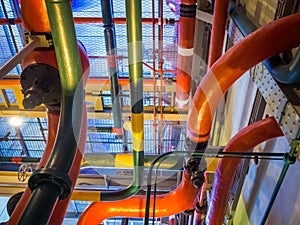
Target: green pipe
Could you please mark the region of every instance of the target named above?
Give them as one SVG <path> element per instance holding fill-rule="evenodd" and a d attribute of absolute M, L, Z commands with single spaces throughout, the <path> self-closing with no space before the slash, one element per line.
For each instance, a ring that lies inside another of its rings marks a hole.
<path fill-rule="evenodd" d="M 81 80 L 82 74 L 82 69 L 81 64 L 73 20 L 72 11 L 69 0 L 46 0 L 46 4 L 50 22 L 55 49 L 59 69 L 62 88 L 62 97 L 60 121 L 57 137 L 52 154 L 46 167 L 54 167 L 66 173 L 68 173 L 74 158 L 76 151 L 79 134 L 81 127 L 84 94 L 83 91 L 83 84 Z"/>
<path fill-rule="evenodd" d="M 47 224 L 53 208 L 59 199 L 64 199 L 69 196 L 71 187 L 71 182 L 68 174 L 72 164 L 76 151 L 81 126 L 83 106 L 83 85 L 81 81 L 82 71 L 80 58 L 77 44 L 71 6 L 69 0 L 46 0 L 46 5 L 52 32 L 53 38 L 60 75 L 62 90 L 62 96 L 60 120 L 57 136 L 52 153 L 47 164 L 44 168 L 38 170 L 33 173 L 28 182 L 29 188 L 33 191 L 30 199 L 19 221 L 18 225 L 37 224 Z M 47 210 L 43 207 L 40 205 L 47 205 Z"/>
<path fill-rule="evenodd" d="M 143 83 L 142 76 L 143 78 L 142 63 L 142 34 L 141 11 L 141 0 L 126 0 L 126 14 L 127 34 L 129 65 L 129 74 L 131 97 L 131 108 L 132 130 L 133 153 L 134 173 L 134 177 L 132 183 L 128 187 L 123 190 L 114 192 L 100 192 L 100 201 L 111 201 L 125 199 L 137 193 L 141 186 L 143 181 L 144 171 L 144 127 L 143 104 Z"/>

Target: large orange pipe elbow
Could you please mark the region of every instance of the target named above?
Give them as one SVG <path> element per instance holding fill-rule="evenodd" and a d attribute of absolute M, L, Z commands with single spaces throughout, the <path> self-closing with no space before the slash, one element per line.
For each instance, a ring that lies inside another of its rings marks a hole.
<path fill-rule="evenodd" d="M 211 36 L 209 53 L 208 62 L 208 68 L 209 68 L 221 57 L 223 49 L 223 45 L 225 32 L 227 19 L 227 7 L 228 9 L 229 0 L 216 0 L 215 3 L 214 8 L 214 12 Z"/>
<path fill-rule="evenodd" d="M 78 221 L 78 225 L 96 225 L 101 223 L 104 219 L 114 217 L 130 217 L 143 218 L 145 213 L 146 196 L 141 196 L 136 195 L 127 199 L 111 202 L 95 202 L 90 205 L 83 213 Z M 185 171 L 181 182 L 179 186 L 173 191 L 167 194 L 157 196 L 156 198 L 155 217 L 164 217 L 172 215 L 177 214 L 187 209 L 193 209 L 195 204 L 195 199 L 199 193 L 199 189 L 194 186 L 191 181 L 189 174 Z M 154 213 L 153 212 L 153 197 L 151 197 L 150 204 L 150 214 Z"/>
<path fill-rule="evenodd" d="M 208 140 L 212 122 L 212 118 L 221 97 L 234 82 L 249 69 L 269 57 L 285 50 L 298 46 L 300 42 L 300 29 L 294 29 L 300 25 L 300 12 L 274 21 L 260 28 L 227 51 L 210 69 L 201 82 L 193 98 L 193 103 L 188 120 L 188 134 L 190 139 L 195 142 L 202 142 Z"/>
<path fill-rule="evenodd" d="M 195 23 L 196 5 L 197 0 L 182 0 L 182 4 L 180 6 L 181 10 L 179 21 L 179 34 L 178 57 L 177 70 L 176 93 L 176 106 L 180 108 L 186 107 L 188 103 L 190 91 L 191 72 L 193 52 L 194 40 Z"/>
<path fill-rule="evenodd" d="M 21 12 L 23 23 L 24 28 L 28 31 L 31 32 L 51 32 L 50 23 L 49 21 L 47 12 L 45 2 L 44 0 L 21 0 Z"/>
<path fill-rule="evenodd" d="M 46 146 L 42 157 L 37 167 L 37 169 L 41 168 L 45 166 L 51 154 L 54 143 L 56 136 L 58 126 L 59 116 L 59 112 L 49 112 L 47 113 L 48 121 L 48 136 Z M 25 191 L 21 197 L 8 222 L 8 225 L 16 225 L 18 221 L 21 214 L 22 216 L 23 211 L 25 208 L 28 202 L 31 195 L 31 192 L 29 188 L 26 188 Z"/>
<path fill-rule="evenodd" d="M 223 224 L 227 205 L 230 195 L 230 191 L 232 187 L 236 171 L 241 161 L 241 158 L 234 158 L 228 159 L 224 158 L 219 160 L 215 175 L 212 193 L 211 198 L 211 203 L 208 211 L 206 224 L 211 225 L 219 225 Z M 245 128 L 232 138 L 223 151 L 233 152 L 237 152 L 242 151 L 247 152 L 251 151 L 253 147 L 271 138 L 283 136 L 283 134 L 276 121 L 273 116 L 254 123 Z"/>

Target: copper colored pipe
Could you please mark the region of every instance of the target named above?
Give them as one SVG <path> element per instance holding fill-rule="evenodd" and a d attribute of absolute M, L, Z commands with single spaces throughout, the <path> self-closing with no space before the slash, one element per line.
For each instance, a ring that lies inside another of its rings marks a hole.
<path fill-rule="evenodd" d="M 300 41 L 300 29 L 294 29 L 300 25 L 300 12 L 277 20 L 262 27 L 257 30 L 227 51 L 209 70 L 202 80 L 193 98 L 193 104 L 188 119 L 188 134 L 190 139 L 194 142 L 204 142 L 209 138 L 213 115 L 221 97 L 234 82 L 253 66 L 270 57 L 287 49 L 290 49 L 299 45 Z"/>
<path fill-rule="evenodd" d="M 146 197 L 144 196 L 135 195 L 127 199 L 118 201 L 110 202 L 95 202 L 90 205 L 82 214 L 79 219 L 77 225 L 96 225 L 101 223 L 105 219 L 113 217 L 130 217 L 143 218 L 145 213 L 145 207 Z M 185 171 L 184 171 L 182 180 L 179 186 L 173 191 L 167 194 L 157 196 L 156 198 L 155 217 L 166 217 L 172 215 L 177 214 L 187 209 L 193 209 L 195 204 L 195 199 L 199 192 L 199 189 L 194 187 L 190 179 L 190 175 Z M 150 210 L 151 216 L 153 212 L 153 197 L 151 197 Z"/>
<path fill-rule="evenodd" d="M 227 19 L 227 7 L 228 9 L 229 0 L 216 0 L 215 3 L 214 8 L 214 12 L 211 36 L 209 53 L 208 62 L 208 68 L 209 68 L 221 57 L 223 49 L 223 45 L 225 32 Z"/>
<path fill-rule="evenodd" d="M 224 216 L 226 211 L 226 207 L 229 200 L 231 190 L 236 172 L 241 160 L 240 158 L 234 158 L 228 159 L 224 158 L 219 160 L 215 175 L 212 193 L 211 198 L 211 203 L 208 211 L 206 224 L 211 225 L 219 225 L 223 224 L 224 220 Z M 254 123 L 245 128 L 232 138 L 226 146 L 224 151 L 232 152 L 243 151 L 248 152 L 252 150 L 255 146 L 269 139 L 277 137 L 284 135 L 281 130 L 273 116 Z"/>
<path fill-rule="evenodd" d="M 179 19 L 179 38 L 177 70 L 176 93 L 176 107 L 183 108 L 187 106 L 190 92 L 190 88 L 192 60 L 194 41 L 195 21 L 196 21 L 195 17 L 189 17 L 181 15 Z M 197 0 L 186 0 L 182 2 L 181 6 L 186 5 L 196 5 Z"/>

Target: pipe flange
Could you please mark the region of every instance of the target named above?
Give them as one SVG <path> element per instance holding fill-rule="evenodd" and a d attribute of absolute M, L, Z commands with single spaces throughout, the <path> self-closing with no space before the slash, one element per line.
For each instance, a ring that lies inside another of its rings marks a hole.
<path fill-rule="evenodd" d="M 205 178 L 204 173 L 206 171 L 197 171 L 193 173 L 192 172 L 191 179 L 192 182 L 196 188 L 201 188 L 204 182 L 205 182 Z"/>
<path fill-rule="evenodd" d="M 186 162 L 185 163 L 184 168 L 189 174 L 193 174 L 196 170 L 197 172 L 201 159 L 199 158 L 191 158 Z"/>
<path fill-rule="evenodd" d="M 60 107 L 61 97 L 61 87 L 59 73 L 57 69 L 49 65 L 41 63 L 35 63 L 37 64 L 32 64 L 26 67 L 23 71 L 20 78 L 20 82 L 22 87 L 23 95 L 24 93 L 23 105 L 25 109 L 32 109 L 39 105 L 43 103 L 49 108 L 55 108 Z"/>
<path fill-rule="evenodd" d="M 49 168 L 43 168 L 34 172 L 28 181 L 28 186 L 30 189 L 32 191 L 43 183 L 45 182 L 49 182 L 54 183 L 57 185 L 60 190 L 59 199 L 61 200 L 65 199 L 70 195 L 71 191 L 71 185 L 72 183 L 68 175 L 65 174 L 55 169 Z"/>
<path fill-rule="evenodd" d="M 207 208 L 207 201 L 205 200 L 204 199 L 203 204 L 201 207 L 198 201 L 195 208 L 195 209 L 197 213 L 202 214 L 206 214 L 208 206 Z"/>

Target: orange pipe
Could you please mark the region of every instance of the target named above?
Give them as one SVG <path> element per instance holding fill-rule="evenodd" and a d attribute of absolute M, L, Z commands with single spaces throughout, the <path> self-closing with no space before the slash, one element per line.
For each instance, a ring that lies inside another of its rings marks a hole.
<path fill-rule="evenodd" d="M 21 14 L 23 22 L 23 25 L 26 30 L 30 32 L 51 32 L 51 30 L 47 12 L 46 8 L 45 1 L 41 0 L 21 0 Z"/>
<path fill-rule="evenodd" d="M 216 0 L 215 3 L 214 8 L 214 12 L 211 36 L 209 53 L 208 62 L 208 68 L 209 68 L 221 57 L 223 49 L 223 45 L 225 32 L 227 19 L 227 7 L 228 9 L 229 0 Z"/>
<path fill-rule="evenodd" d="M 213 116 L 220 99 L 230 86 L 249 69 L 265 59 L 285 50 L 298 46 L 300 42 L 300 29 L 294 29 L 300 25 L 300 12 L 277 20 L 262 27 L 257 30 L 227 51 L 210 69 L 201 82 L 197 90 L 193 99 L 193 104 L 188 119 L 188 134 L 190 139 L 194 142 L 203 142 L 208 140 L 210 132 Z"/>
<path fill-rule="evenodd" d="M 48 121 L 48 134 L 47 141 L 43 155 L 37 167 L 37 169 L 38 169 L 45 166 L 51 154 L 54 143 L 56 136 L 58 126 L 59 116 L 59 112 L 49 112 L 47 113 Z M 12 214 L 9 221 L 7 225 L 16 225 L 18 221 L 21 214 L 22 216 L 23 211 L 25 208 L 30 198 L 31 194 L 31 190 L 27 187 L 24 192 Z"/>
<path fill-rule="evenodd" d="M 130 217 L 143 218 L 145 211 L 146 197 L 144 196 L 135 195 L 127 199 L 111 202 L 93 202 L 82 214 L 78 221 L 77 225 L 96 225 L 101 223 L 105 219 L 113 217 Z M 199 189 L 194 186 L 191 181 L 190 176 L 186 171 L 184 171 L 182 180 L 179 186 L 173 191 L 167 194 L 157 196 L 156 198 L 155 217 L 166 217 L 172 215 L 177 214 L 187 209 L 193 209 L 195 205 L 195 199 L 199 192 Z M 150 214 L 154 213 L 153 212 L 153 197 L 151 197 L 150 208 Z"/>
<path fill-rule="evenodd" d="M 206 225 L 219 225 L 223 224 L 224 220 L 224 216 L 226 211 L 226 207 L 229 200 L 231 190 L 236 172 L 241 160 L 240 158 L 236 158 L 228 159 L 224 158 L 219 160 L 214 180 L 213 188 L 211 198 L 211 204 L 208 211 Z M 265 119 L 261 120 L 250 125 L 242 130 L 230 140 L 224 150 L 230 152 L 236 152 L 243 151 L 248 152 L 252 150 L 255 146 L 269 139 L 285 135 L 283 134 L 274 117 L 270 117 Z"/>
<path fill-rule="evenodd" d="M 179 38 L 178 55 L 177 70 L 176 93 L 176 107 L 183 108 L 187 106 L 190 92 L 191 73 L 193 49 L 194 43 L 195 20 L 196 22 L 195 16 L 189 16 L 189 17 L 181 15 L 179 19 Z M 183 0 L 181 6 L 181 7 L 194 5 L 195 7 L 197 0 Z"/>

